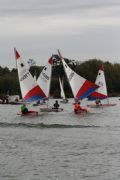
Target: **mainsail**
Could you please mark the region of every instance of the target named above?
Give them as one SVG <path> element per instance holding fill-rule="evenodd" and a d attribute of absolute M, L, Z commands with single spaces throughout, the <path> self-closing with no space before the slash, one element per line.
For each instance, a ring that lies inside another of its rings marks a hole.
<path fill-rule="evenodd" d="M 48 99 L 49 97 L 50 88 L 51 80 L 52 65 L 52 55 L 48 61 L 47 65 L 44 67 L 37 80 L 37 83 L 40 87 L 44 93 L 45 97 L 44 95 L 44 99 Z"/>
<path fill-rule="evenodd" d="M 105 82 L 104 68 L 102 63 L 99 67 L 99 69 L 97 77 L 95 83 L 96 84 L 100 87 L 92 93 L 88 98 L 88 100 L 95 100 L 96 98 L 103 99 L 107 98 L 108 97 L 107 93 L 106 80 Z"/>
<path fill-rule="evenodd" d="M 21 58 L 17 50 L 15 49 L 14 49 L 16 61 L 18 72 L 19 81 L 21 90 L 22 97 L 24 101 L 31 102 L 36 101 L 40 99 L 43 99 L 45 96 L 44 92 L 42 90 L 37 84 L 35 80 L 32 76 L 28 69 L 26 68 L 24 63 Z"/>
<path fill-rule="evenodd" d="M 64 69 L 67 76 L 68 81 L 71 87 L 74 97 L 75 101 L 81 100 L 87 97 L 98 88 L 98 85 L 95 84 L 87 80 L 79 75 L 70 68 L 66 63 L 61 54 L 59 50 L 58 49 L 58 53 L 61 60 L 63 64 Z"/>

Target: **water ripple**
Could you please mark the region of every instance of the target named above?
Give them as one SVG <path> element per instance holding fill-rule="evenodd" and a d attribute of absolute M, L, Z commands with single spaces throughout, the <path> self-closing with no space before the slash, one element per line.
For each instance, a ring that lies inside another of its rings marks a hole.
<path fill-rule="evenodd" d="M 16 127 L 29 128 L 98 128 L 102 126 L 87 125 L 73 125 L 59 124 L 49 124 L 39 123 L 35 124 L 31 123 L 14 123 L 0 122 L 0 127 L 11 127 L 18 128 Z"/>

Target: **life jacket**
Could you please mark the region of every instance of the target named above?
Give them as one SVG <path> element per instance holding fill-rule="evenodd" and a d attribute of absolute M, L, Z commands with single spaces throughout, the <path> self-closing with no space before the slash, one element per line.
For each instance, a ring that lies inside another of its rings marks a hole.
<path fill-rule="evenodd" d="M 24 111 L 25 107 L 23 104 L 21 107 L 21 111 Z"/>
<path fill-rule="evenodd" d="M 24 113 L 28 112 L 28 110 L 26 106 L 22 105 L 21 108 L 21 112 Z"/>
<path fill-rule="evenodd" d="M 80 106 L 77 102 L 74 107 L 75 110 L 79 110 L 80 108 Z"/>

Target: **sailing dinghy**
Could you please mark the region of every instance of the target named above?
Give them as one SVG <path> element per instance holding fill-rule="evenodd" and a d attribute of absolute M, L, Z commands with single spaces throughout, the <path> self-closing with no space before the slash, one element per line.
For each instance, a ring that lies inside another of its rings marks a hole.
<path fill-rule="evenodd" d="M 91 104 L 86 106 L 94 108 L 98 107 L 96 108 L 101 107 L 114 106 L 117 104 L 109 103 L 109 102 L 106 83 L 104 72 L 104 67 L 102 63 L 99 67 L 99 69 L 97 77 L 95 83 L 96 84 L 100 87 L 94 91 L 88 98 L 88 100 L 95 101 L 97 99 L 103 100 L 106 99 L 107 101 L 107 103 L 102 104 L 102 103 L 95 105 L 97 104 Z"/>
<path fill-rule="evenodd" d="M 38 116 L 38 112 L 36 111 L 29 111 L 24 114 L 20 112 L 21 113 L 17 113 L 17 115 L 24 116 L 31 116 L 29 117 L 33 116 L 32 117 L 34 116 Z"/>
<path fill-rule="evenodd" d="M 51 112 L 52 110 L 51 106 L 50 108 L 49 105 L 49 98 L 50 86 L 51 82 L 52 66 L 52 56 L 51 56 L 48 61 L 46 66 L 44 67 L 37 80 L 37 83 L 40 87 L 44 93 L 44 95 L 43 100 L 47 100 L 47 104 L 45 104 L 45 107 L 40 108 L 40 111 L 43 112 Z"/>
<path fill-rule="evenodd" d="M 99 87 L 99 86 L 84 78 L 79 75 L 70 68 L 65 61 L 61 54 L 59 50 L 58 49 L 58 53 L 63 65 L 68 81 L 70 85 L 71 89 L 72 90 L 75 102 L 79 102 L 77 101 L 82 100 L 87 97 Z"/>
<path fill-rule="evenodd" d="M 51 56 L 48 61 L 46 66 L 44 67 L 37 80 L 37 83 L 40 88 L 41 88 L 44 93 L 45 97 L 44 95 L 43 100 L 47 100 L 47 105 L 46 103 L 44 108 L 43 105 L 40 109 L 40 112 L 60 112 L 64 110 L 61 108 L 55 109 L 49 106 L 49 99 L 50 89 L 51 81 L 52 69 L 52 65 L 53 57 Z"/>
<path fill-rule="evenodd" d="M 38 101 L 39 99 L 43 99 L 43 98 L 45 95 L 41 88 L 37 85 L 37 83 L 33 77 L 32 76 L 28 69 L 26 67 L 20 56 L 20 55 L 16 49 L 14 49 L 16 61 L 18 73 L 19 80 L 21 92 L 23 101 L 29 103 L 33 103 L 34 101 Z M 39 113 L 36 111 L 32 111 L 32 116 L 33 114 L 37 115 Z M 26 114 L 27 115 L 31 115 L 31 111 Z M 22 115 L 21 113 L 18 114 Z"/>
<path fill-rule="evenodd" d="M 41 105 L 41 104 L 45 105 L 44 104 L 46 105 L 46 101 L 50 100 L 49 99 L 49 95 L 51 80 L 52 66 L 52 56 L 51 56 L 48 61 L 46 66 L 44 67 L 37 80 L 37 83 L 40 88 L 41 88 L 44 93 L 44 95 L 42 99 L 42 101 L 38 101 L 41 103 L 36 103 L 36 105 Z M 48 107 L 48 103 L 46 108 L 45 108 L 47 112 Z M 41 111 L 41 108 L 40 109 Z"/>

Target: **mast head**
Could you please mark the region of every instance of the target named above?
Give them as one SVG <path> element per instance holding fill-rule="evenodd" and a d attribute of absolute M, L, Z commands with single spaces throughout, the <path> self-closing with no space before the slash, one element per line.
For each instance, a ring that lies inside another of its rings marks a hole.
<path fill-rule="evenodd" d="M 62 62 L 63 57 L 58 48 L 57 52 L 58 50 L 58 54 L 60 58 L 61 62 Z"/>
<path fill-rule="evenodd" d="M 14 48 L 15 56 L 15 57 L 17 61 L 20 57 L 19 53 L 17 52 L 16 48 Z"/>
<path fill-rule="evenodd" d="M 99 69 L 100 70 L 104 71 L 104 67 L 103 64 L 100 64 Z"/>
<path fill-rule="evenodd" d="M 52 66 L 52 56 L 51 56 L 48 61 L 50 65 L 51 64 Z"/>

